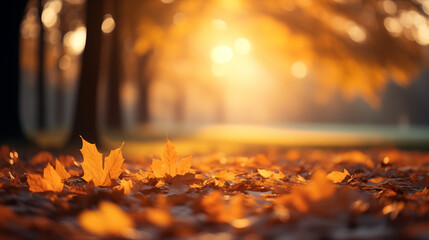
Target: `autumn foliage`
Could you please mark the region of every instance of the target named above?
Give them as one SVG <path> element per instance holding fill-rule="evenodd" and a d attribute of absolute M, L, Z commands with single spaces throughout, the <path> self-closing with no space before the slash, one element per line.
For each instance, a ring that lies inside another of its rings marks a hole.
<path fill-rule="evenodd" d="M 20 159 L 18 154 L 8 148 L 3 148 L 1 156 L 0 192 L 0 235 L 1 239 L 16 235 L 26 239 L 28 233 L 40 238 L 46 237 L 80 239 L 89 237 L 138 239 L 147 238 L 215 237 L 238 238 L 249 236 L 261 238 L 275 238 L 292 234 L 300 239 L 315 238 L 345 234 L 351 239 L 360 238 L 377 239 L 384 238 L 421 236 L 429 223 L 429 180 L 426 166 L 429 161 L 429 154 L 422 152 L 410 152 L 394 150 L 342 151 L 303 149 L 281 149 L 254 156 L 226 156 L 222 154 L 199 156 L 181 158 L 168 138 L 161 156 L 150 159 L 142 158 L 124 161 L 122 154 L 123 144 L 104 158 L 95 145 L 82 140 L 81 157 L 59 156 L 55 159 L 51 153 L 44 152 L 27 161 Z"/>

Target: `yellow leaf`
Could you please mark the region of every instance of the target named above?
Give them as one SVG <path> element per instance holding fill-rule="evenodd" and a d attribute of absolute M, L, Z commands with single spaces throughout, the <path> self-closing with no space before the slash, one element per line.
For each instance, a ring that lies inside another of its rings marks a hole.
<path fill-rule="evenodd" d="M 161 178 L 169 176 L 173 177 L 177 175 L 184 175 L 190 172 L 191 162 L 191 156 L 184 158 L 177 162 L 178 156 L 174 146 L 167 137 L 167 144 L 165 145 L 163 153 L 161 157 L 161 160 L 157 159 L 153 159 L 151 167 L 154 174 L 156 178 Z"/>
<path fill-rule="evenodd" d="M 133 232 L 134 224 L 132 220 L 121 208 L 114 204 L 109 202 L 100 202 L 98 210 L 85 210 L 78 218 L 80 225 L 87 231 L 97 235 L 103 236 L 107 236 L 111 235 L 121 237 L 133 237 L 129 234 Z"/>
<path fill-rule="evenodd" d="M 55 162 L 55 170 L 62 180 L 64 180 L 70 178 L 71 176 L 66 170 L 62 164 L 57 160 Z"/>
<path fill-rule="evenodd" d="M 83 179 L 88 182 L 93 181 L 95 186 L 111 186 L 111 179 L 117 179 L 122 172 L 121 166 L 124 160 L 122 154 L 122 150 L 123 144 L 118 148 L 110 152 L 109 156 L 105 158 L 104 165 L 103 169 L 103 161 L 102 154 L 98 152 L 98 151 L 95 145 L 87 142 L 81 136 L 82 140 L 82 147 L 81 152 L 83 156 L 84 161 L 81 165 L 83 169 L 84 173 Z"/>
<path fill-rule="evenodd" d="M 117 179 L 122 172 L 121 166 L 124 161 L 124 159 L 122 155 L 122 149 L 124 142 L 120 147 L 116 149 L 111 151 L 108 157 L 105 158 L 104 166 L 104 170 L 108 173 L 110 179 Z"/>
<path fill-rule="evenodd" d="M 27 181 L 29 185 L 29 190 L 33 192 L 43 192 L 47 191 L 62 192 L 64 184 L 62 182 L 61 178 L 51 165 L 48 162 L 48 165 L 44 168 L 43 177 L 43 179 L 40 175 L 36 174 L 28 174 L 27 179 Z"/>
<path fill-rule="evenodd" d="M 273 174 L 273 172 L 271 171 L 266 170 L 262 169 L 257 169 L 258 172 L 262 177 L 267 178 L 271 177 Z"/>
<path fill-rule="evenodd" d="M 348 172 L 345 168 L 343 172 L 335 171 L 334 171 L 330 173 L 326 176 L 327 178 L 328 179 L 335 183 L 339 183 L 343 181 L 347 176 L 350 176 L 349 172 Z"/>
<path fill-rule="evenodd" d="M 191 156 L 187 156 L 189 157 L 183 158 L 179 161 L 179 163 L 177 167 L 177 174 L 180 175 L 184 175 L 190 171 L 191 163 Z"/>
<path fill-rule="evenodd" d="M 165 171 L 161 160 L 157 159 L 153 159 L 151 167 L 156 178 L 161 178 L 165 177 Z"/>

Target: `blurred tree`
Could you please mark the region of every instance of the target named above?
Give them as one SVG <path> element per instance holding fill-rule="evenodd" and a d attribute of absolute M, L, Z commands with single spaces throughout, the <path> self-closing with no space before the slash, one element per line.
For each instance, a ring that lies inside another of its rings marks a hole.
<path fill-rule="evenodd" d="M 4 24 L 2 29 L 3 41 L 3 51 L 1 55 L 1 70 L 0 72 L 2 80 L 0 84 L 2 90 L 2 94 L 0 94 L 0 110 L 2 113 L 0 124 L 0 142 L 3 142 L 7 140 L 26 141 L 20 126 L 19 107 L 19 98 L 18 94 L 19 90 L 19 63 L 18 59 L 19 53 L 19 45 L 20 27 L 27 1 L 28 0 L 15 0 L 13 1 L 5 1 L 2 5 L 2 14 L 0 14 L 0 21 Z"/>
<path fill-rule="evenodd" d="M 45 106 L 45 76 L 45 63 L 46 59 L 45 52 L 45 39 L 46 37 L 44 24 L 42 20 L 42 15 L 44 7 L 45 1 L 43 0 L 39 0 L 38 5 L 39 17 L 38 17 L 40 29 L 39 34 L 38 40 L 39 44 L 38 49 L 38 67 L 37 78 L 38 106 L 38 116 L 37 123 L 39 130 L 44 130 L 45 126 L 46 113 Z"/>
<path fill-rule="evenodd" d="M 82 63 L 81 78 L 79 83 L 76 109 L 75 114 L 75 118 L 71 136 L 72 143 L 76 143 L 80 141 L 79 137 L 80 135 L 84 136 L 87 141 L 94 143 L 99 143 L 99 126 L 97 123 L 97 92 L 99 80 L 100 61 L 101 49 L 101 38 L 102 34 L 101 30 L 101 26 L 103 19 L 105 1 L 87 0 L 86 7 L 86 23 L 87 33 L 86 44 L 82 59 Z"/>
<path fill-rule="evenodd" d="M 123 75 L 122 67 L 123 61 L 122 54 L 124 43 L 124 38 L 120 38 L 120 33 L 122 25 L 122 22 L 126 13 L 122 14 L 121 15 L 122 11 L 121 11 L 123 3 L 119 1 L 113 0 L 105 0 L 106 12 L 111 14 L 115 22 L 115 29 L 107 37 L 111 38 L 112 45 L 110 49 L 106 49 L 106 51 L 110 51 L 108 82 L 107 87 L 108 87 L 107 98 L 107 109 L 106 107 L 107 114 L 106 123 L 108 128 L 115 130 L 120 129 L 122 124 L 120 101 L 120 92 Z"/>

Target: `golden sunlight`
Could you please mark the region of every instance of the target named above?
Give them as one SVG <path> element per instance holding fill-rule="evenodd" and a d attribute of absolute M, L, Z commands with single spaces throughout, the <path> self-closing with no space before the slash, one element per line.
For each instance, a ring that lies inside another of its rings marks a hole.
<path fill-rule="evenodd" d="M 231 48 L 227 46 L 223 45 L 221 46 L 217 46 L 212 49 L 211 54 L 211 58 L 214 63 L 227 63 L 231 61 L 233 57 L 233 52 Z"/>
<path fill-rule="evenodd" d="M 300 61 L 296 61 L 298 62 L 294 62 L 291 66 L 291 72 L 294 77 L 299 78 L 304 78 L 307 74 L 307 68 L 306 64 Z"/>
<path fill-rule="evenodd" d="M 244 38 L 240 38 L 235 41 L 235 48 L 236 52 L 242 54 L 246 54 L 250 52 L 251 50 L 251 44 L 248 39 Z"/>

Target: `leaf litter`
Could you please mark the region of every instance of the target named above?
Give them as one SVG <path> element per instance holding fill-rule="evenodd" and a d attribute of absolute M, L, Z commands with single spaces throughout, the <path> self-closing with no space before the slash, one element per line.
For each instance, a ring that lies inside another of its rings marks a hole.
<path fill-rule="evenodd" d="M 0 170 L 0 239 L 80 239 L 85 238 L 172 239 L 184 238 L 199 239 L 281 239 L 285 237 L 295 239 L 390 239 L 394 238 L 423 239 L 429 238 L 429 153 L 421 151 L 405 151 L 394 149 L 352 150 L 288 149 L 266 150 L 256 155 L 228 156 L 221 154 L 179 157 L 172 142 L 168 139 L 160 158 L 153 158 L 152 162 L 123 160 L 122 153 L 123 144 L 103 159 L 95 145 L 87 142 L 82 138 L 81 156 L 62 155 L 55 158 L 50 152 L 42 152 L 29 159 L 19 157 L 18 152 L 6 146 L 1 147 Z"/>

